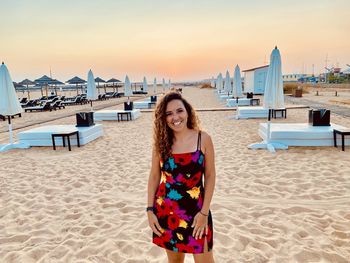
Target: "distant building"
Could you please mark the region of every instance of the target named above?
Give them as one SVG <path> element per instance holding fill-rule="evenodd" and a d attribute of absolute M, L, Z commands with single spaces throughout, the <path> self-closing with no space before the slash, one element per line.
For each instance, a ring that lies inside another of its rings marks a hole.
<path fill-rule="evenodd" d="M 316 82 L 316 84 L 319 80 L 319 78 L 314 76 L 311 74 L 287 74 L 282 76 L 283 82 Z"/>
<path fill-rule="evenodd" d="M 265 65 L 265 66 L 258 67 L 245 70 L 243 70 L 244 74 L 244 91 L 245 93 L 249 92 L 253 92 L 255 94 L 264 94 L 266 79 L 268 69 L 269 65 Z"/>
<path fill-rule="evenodd" d="M 285 74 L 287 75 L 283 75 L 282 78 L 284 82 L 297 82 L 301 79 L 303 79 L 309 76 L 306 74 Z"/>

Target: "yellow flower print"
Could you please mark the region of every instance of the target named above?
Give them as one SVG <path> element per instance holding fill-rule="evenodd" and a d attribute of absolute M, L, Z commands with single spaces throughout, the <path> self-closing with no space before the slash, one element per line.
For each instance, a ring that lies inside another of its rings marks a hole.
<path fill-rule="evenodd" d="M 162 197 L 157 198 L 157 201 L 156 201 L 159 206 L 161 206 L 162 205 L 164 201 Z"/>
<path fill-rule="evenodd" d="M 179 227 L 186 228 L 187 228 L 187 224 L 188 225 L 186 221 L 182 219 L 180 219 L 179 222 Z"/>
<path fill-rule="evenodd" d="M 183 235 L 178 233 L 176 233 L 176 234 L 178 238 L 178 239 L 182 241 L 183 239 Z"/>
<path fill-rule="evenodd" d="M 193 187 L 192 189 L 187 191 L 187 193 L 192 197 L 190 198 L 197 199 L 199 198 L 200 191 L 200 187 Z"/>

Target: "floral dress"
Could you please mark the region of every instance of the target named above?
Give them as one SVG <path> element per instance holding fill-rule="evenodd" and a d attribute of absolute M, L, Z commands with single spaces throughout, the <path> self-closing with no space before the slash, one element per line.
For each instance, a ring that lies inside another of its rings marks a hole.
<path fill-rule="evenodd" d="M 156 193 L 154 207 L 154 212 L 162 229 L 160 237 L 153 233 L 153 243 L 163 248 L 177 252 L 189 253 L 196 254 L 204 252 L 204 242 L 207 241 L 208 247 L 208 251 L 211 251 L 213 246 L 213 227 L 211 213 L 209 210 L 208 223 L 208 234 L 197 240 L 192 236 L 193 230 L 192 225 L 194 217 L 202 208 L 204 196 L 203 180 L 203 176 L 205 165 L 205 160 L 204 155 L 200 148 L 201 133 L 199 132 L 198 136 L 197 149 L 195 152 L 174 154 L 163 162 L 160 162 L 161 172 L 161 180 Z"/>

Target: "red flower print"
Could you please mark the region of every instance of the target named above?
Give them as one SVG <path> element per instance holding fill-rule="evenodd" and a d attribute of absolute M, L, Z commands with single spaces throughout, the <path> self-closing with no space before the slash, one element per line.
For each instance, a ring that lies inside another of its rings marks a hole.
<path fill-rule="evenodd" d="M 172 200 L 169 198 L 165 198 L 166 210 L 168 214 L 168 215 L 172 214 L 178 210 L 179 210 L 179 206 L 177 202 Z"/>
<path fill-rule="evenodd" d="M 188 165 L 192 160 L 192 155 L 190 154 L 182 154 L 180 155 L 175 155 L 174 158 L 176 164 L 184 165 Z"/>
<path fill-rule="evenodd" d="M 153 238 L 153 242 L 157 245 L 165 248 L 164 240 L 160 237 L 156 236 L 154 237 Z"/>
<path fill-rule="evenodd" d="M 178 252 L 188 253 L 192 253 L 194 252 L 194 248 L 191 246 L 184 244 L 179 243 L 177 244 L 176 245 L 177 250 L 178 248 Z"/>
<path fill-rule="evenodd" d="M 174 230 L 179 227 L 179 217 L 177 215 L 173 214 L 172 216 L 171 214 L 168 218 L 168 225 L 169 229 Z"/>
<path fill-rule="evenodd" d="M 202 175 L 202 172 L 201 171 L 197 173 L 190 177 L 190 179 L 186 180 L 187 181 L 185 183 L 187 187 L 192 188 L 198 184 L 201 179 Z"/>
<path fill-rule="evenodd" d="M 162 237 L 163 241 L 166 242 L 170 242 L 170 241 L 172 237 L 172 232 L 169 230 L 167 230 L 163 232 Z"/>
<path fill-rule="evenodd" d="M 166 188 L 165 184 L 163 183 L 161 183 L 158 188 L 156 195 L 156 197 L 160 197 L 165 196 Z"/>

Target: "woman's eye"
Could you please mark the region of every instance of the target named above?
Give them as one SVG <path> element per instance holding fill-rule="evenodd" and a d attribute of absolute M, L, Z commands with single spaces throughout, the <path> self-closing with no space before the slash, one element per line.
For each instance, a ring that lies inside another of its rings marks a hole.
<path fill-rule="evenodd" d="M 179 109 L 179 110 L 176 111 L 180 113 L 183 112 L 183 109 Z"/>
<path fill-rule="evenodd" d="M 172 115 L 172 113 L 166 113 L 166 116 L 168 116 Z"/>

